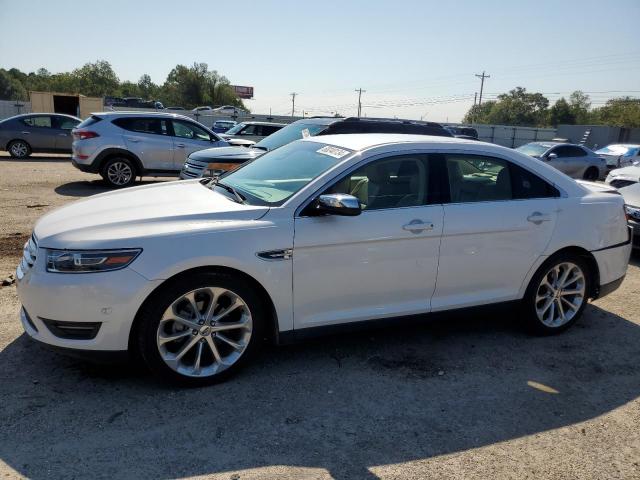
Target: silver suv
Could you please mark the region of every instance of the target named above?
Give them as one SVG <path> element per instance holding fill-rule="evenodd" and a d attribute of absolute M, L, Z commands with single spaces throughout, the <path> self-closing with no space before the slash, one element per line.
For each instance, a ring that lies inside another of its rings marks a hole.
<path fill-rule="evenodd" d="M 178 176 L 187 157 L 193 152 L 204 149 L 230 145 L 206 127 L 182 115 L 165 113 L 117 112 L 105 112 L 93 114 L 73 130 L 72 159 L 73 165 L 82 171 L 100 174 L 111 187 L 125 187 L 133 184 L 138 176 Z"/>

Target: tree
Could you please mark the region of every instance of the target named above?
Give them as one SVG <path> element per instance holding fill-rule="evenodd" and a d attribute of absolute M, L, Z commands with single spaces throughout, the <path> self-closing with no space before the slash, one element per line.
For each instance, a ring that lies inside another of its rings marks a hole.
<path fill-rule="evenodd" d="M 569 106 L 575 120 L 575 124 L 588 124 L 590 120 L 589 110 L 591 106 L 590 97 L 579 90 L 572 93 L 569 98 Z"/>
<path fill-rule="evenodd" d="M 576 117 L 569 103 L 562 96 L 549 110 L 549 123 L 554 126 L 561 124 L 575 124 L 576 120 Z"/>
<path fill-rule="evenodd" d="M 605 105 L 593 110 L 592 115 L 593 123 L 632 128 L 640 127 L 640 99 L 630 98 L 632 97 L 625 97 L 608 100 Z"/>
<path fill-rule="evenodd" d="M 148 99 L 153 99 L 157 94 L 158 87 L 152 82 L 151 77 L 147 74 L 143 74 L 140 78 L 137 84 L 138 90 L 141 96 Z"/>
<path fill-rule="evenodd" d="M 489 115 L 492 109 L 496 102 L 494 101 L 487 101 L 479 105 L 472 106 L 463 119 L 463 123 L 469 123 L 467 124 L 476 123 L 485 124 L 489 123 Z"/>
<path fill-rule="evenodd" d="M 0 99 L 5 100 L 27 100 L 27 92 L 21 83 L 10 75 L 7 71 L 0 69 Z"/>
<path fill-rule="evenodd" d="M 547 120 L 547 108 L 549 104 L 549 100 L 540 93 L 528 93 L 525 88 L 517 87 L 507 93 L 499 95 L 495 102 L 486 102 L 479 106 L 472 107 L 465 117 L 465 121 L 470 120 L 476 123 L 481 123 L 500 124 L 522 126 L 541 126 L 546 124 Z"/>
<path fill-rule="evenodd" d="M 94 63 L 87 63 L 82 67 L 73 71 L 71 75 L 74 81 L 74 85 L 77 89 L 77 93 L 81 93 L 90 96 L 102 96 L 107 95 L 115 91 L 119 86 L 119 80 L 109 62 L 103 60 L 99 60 Z"/>

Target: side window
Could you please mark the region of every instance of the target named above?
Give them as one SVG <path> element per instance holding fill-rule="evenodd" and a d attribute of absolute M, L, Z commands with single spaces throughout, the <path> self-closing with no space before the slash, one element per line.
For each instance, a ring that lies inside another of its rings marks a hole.
<path fill-rule="evenodd" d="M 558 197 L 559 193 L 557 189 L 536 175 L 515 164 L 509 164 L 512 185 L 513 199 L 520 199 L 545 198 L 552 197 Z"/>
<path fill-rule="evenodd" d="M 113 123 L 122 128 L 130 131 L 149 134 L 168 135 L 168 126 L 166 120 L 155 118 L 143 118 L 145 117 L 135 118 L 125 117 L 114 120 Z"/>
<path fill-rule="evenodd" d="M 560 196 L 557 189 L 536 175 L 517 165 L 502 159 L 478 155 L 446 154 L 446 164 L 449 181 L 451 203 L 498 201 L 516 199 L 544 198 Z"/>
<path fill-rule="evenodd" d="M 455 154 L 446 154 L 446 164 L 450 190 L 450 198 L 453 203 L 479 202 L 488 201 L 507 200 L 512 198 L 511 179 L 510 172 L 506 161 L 498 158 L 475 155 Z"/>
<path fill-rule="evenodd" d="M 340 193 L 349 194 L 357 197 L 365 210 L 372 210 L 407 207 L 425 205 L 428 197 L 428 171 L 425 157 L 417 155 L 406 155 L 379 159 L 361 167 L 346 176 L 323 193 Z"/>
<path fill-rule="evenodd" d="M 276 126 L 263 125 L 262 128 L 262 136 L 267 136 L 272 134 L 279 130 L 282 127 Z"/>
<path fill-rule="evenodd" d="M 208 132 L 200 127 L 192 123 L 184 121 L 177 120 L 173 120 L 174 133 L 176 137 L 195 140 L 208 141 L 212 140 Z"/>
<path fill-rule="evenodd" d="M 564 158 L 569 157 L 579 157 L 588 155 L 584 150 L 578 147 L 570 146 L 560 146 L 555 148 L 552 152 L 558 155 L 558 157 Z"/>
<path fill-rule="evenodd" d="M 74 119 L 65 117 L 54 117 L 54 128 L 65 130 L 71 130 L 76 127 L 80 122 Z"/>
<path fill-rule="evenodd" d="M 34 116 L 32 117 L 28 117 L 23 119 L 23 121 L 26 125 L 34 127 L 51 128 L 52 126 L 51 116 Z"/>
<path fill-rule="evenodd" d="M 248 124 L 245 128 L 244 127 L 240 133 L 240 135 L 248 135 L 259 136 L 260 134 L 260 125 L 251 124 L 249 126 Z"/>

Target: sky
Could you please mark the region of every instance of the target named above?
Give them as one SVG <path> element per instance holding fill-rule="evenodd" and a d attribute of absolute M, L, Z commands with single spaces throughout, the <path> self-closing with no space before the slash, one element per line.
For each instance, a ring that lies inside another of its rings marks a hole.
<path fill-rule="evenodd" d="M 58 0 L 54 1 L 0 0 L 0 67 L 32 71 L 42 67 L 52 72 L 68 71 L 99 59 L 109 61 L 121 80 L 136 81 L 147 72 L 155 83 L 162 83 L 175 64 L 207 63 L 210 69 L 225 75 L 232 84 L 253 86 L 255 98 L 245 103 L 255 113 L 291 114 L 291 92 L 296 92 L 296 115 L 356 114 L 358 89 L 362 88 L 363 115 L 459 122 L 472 104 L 481 84 L 476 74 L 486 73 L 483 99 L 490 99 L 517 86 L 545 94 L 552 101 L 580 89 L 590 94 L 594 107 L 620 95 L 640 96 L 640 0 L 579 1 L 565 0 L 474 1 L 386 0 L 325 0 L 312 2 L 279 0 L 241 1 L 188 1 Z"/>

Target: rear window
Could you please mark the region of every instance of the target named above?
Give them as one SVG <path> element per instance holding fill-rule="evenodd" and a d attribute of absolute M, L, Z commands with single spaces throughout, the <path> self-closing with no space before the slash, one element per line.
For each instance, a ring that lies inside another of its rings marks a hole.
<path fill-rule="evenodd" d="M 99 117 L 98 116 L 92 115 L 80 123 L 76 128 L 83 128 L 88 127 L 103 120 Z"/>

